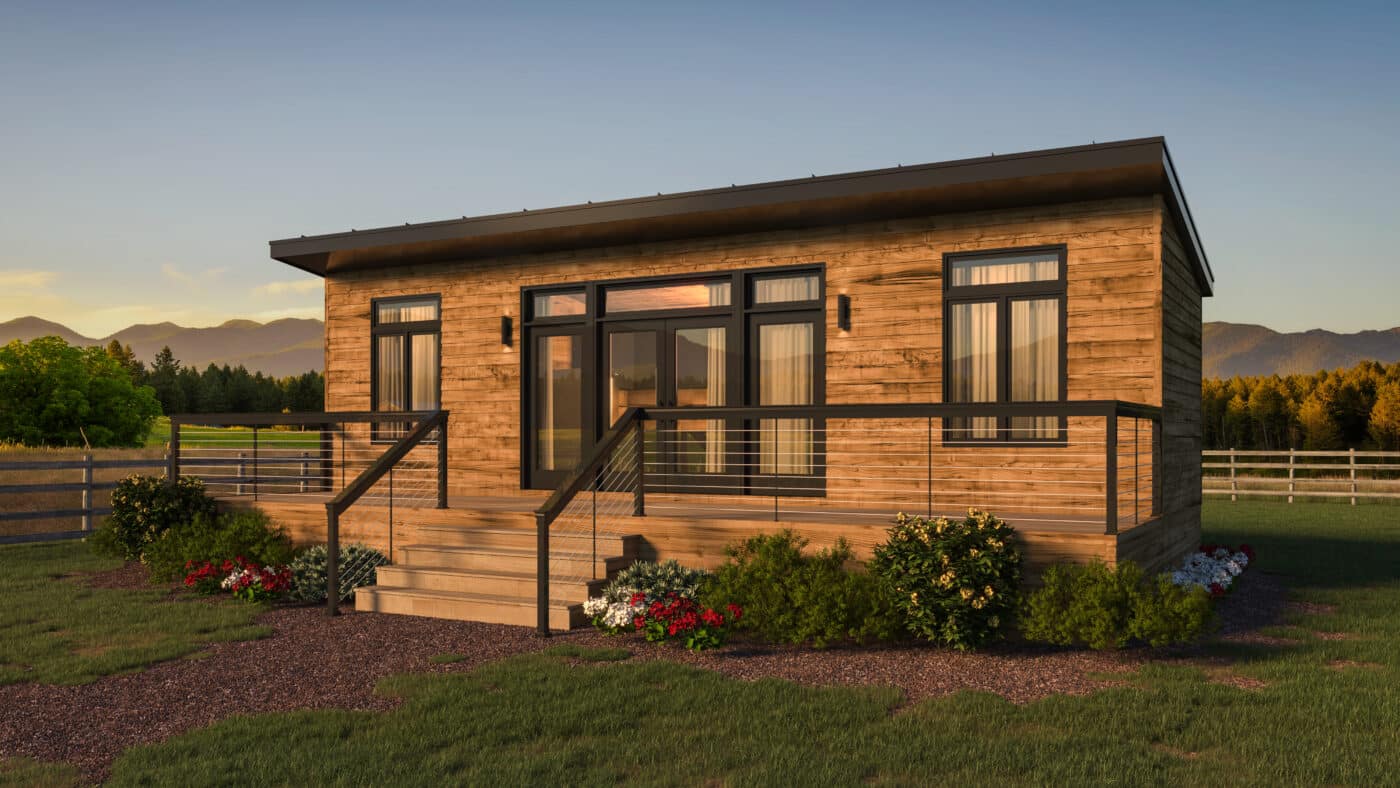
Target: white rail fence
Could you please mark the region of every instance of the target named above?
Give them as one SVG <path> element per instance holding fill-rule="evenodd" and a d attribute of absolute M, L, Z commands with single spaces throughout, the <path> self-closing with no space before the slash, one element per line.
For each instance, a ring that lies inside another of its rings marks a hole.
<path fill-rule="evenodd" d="M 1241 497 L 1285 497 L 1290 504 L 1299 499 L 1348 499 L 1353 506 L 1360 500 L 1400 499 L 1400 452 L 1365 451 L 1241 450 L 1203 450 L 1203 491 L 1204 495 L 1229 496 L 1233 502 Z"/>

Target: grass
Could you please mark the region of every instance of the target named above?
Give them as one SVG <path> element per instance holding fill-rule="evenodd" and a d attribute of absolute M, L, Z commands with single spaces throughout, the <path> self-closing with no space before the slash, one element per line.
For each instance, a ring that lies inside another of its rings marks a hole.
<path fill-rule="evenodd" d="M 1286 574 L 1298 599 L 1337 606 L 1335 614 L 1298 615 L 1273 633 L 1293 640 L 1289 648 L 1216 645 L 1215 653 L 1236 659 L 1231 671 L 1262 683 L 1254 690 L 1214 682 L 1205 670 L 1185 664 L 1153 663 L 1131 677 L 1129 685 L 1081 697 L 1060 696 L 1019 707 L 985 693 L 966 692 L 904 708 L 900 692 L 890 688 L 808 688 L 773 680 L 748 683 L 667 662 L 596 661 L 568 646 L 490 664 L 463 675 L 409 675 L 384 681 L 379 691 L 404 698 L 405 705 L 387 714 L 322 711 L 235 718 L 125 755 L 114 767 L 116 784 L 214 783 L 233 773 L 251 781 L 421 784 L 456 783 L 768 783 L 1109 783 L 1268 784 L 1388 782 L 1400 768 L 1400 509 L 1382 506 L 1210 502 L 1205 513 L 1207 540 L 1254 543 L 1261 555 L 1253 570 Z M 1316 632 L 1346 632 L 1348 639 L 1322 639 Z"/>
<path fill-rule="evenodd" d="M 101 676 L 139 669 L 156 662 L 180 657 L 196 652 L 209 642 L 257 638 L 270 632 L 252 621 L 263 607 L 222 600 L 211 602 L 184 594 L 173 598 L 164 590 L 155 588 L 136 590 L 96 588 L 73 575 L 117 568 L 122 562 L 95 556 L 84 542 L 54 542 L 0 547 L 0 656 L 0 685 L 23 681 L 57 684 L 83 684 Z"/>

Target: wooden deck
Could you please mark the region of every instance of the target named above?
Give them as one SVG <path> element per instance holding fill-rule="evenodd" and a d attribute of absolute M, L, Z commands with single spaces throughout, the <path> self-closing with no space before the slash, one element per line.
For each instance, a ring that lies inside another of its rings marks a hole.
<path fill-rule="evenodd" d="M 867 509 L 839 509 L 802 505 L 802 499 L 780 499 L 776 512 L 771 498 L 735 498 L 720 502 L 694 501 L 675 496 L 647 495 L 647 516 L 601 518 L 596 530 L 600 535 L 641 537 L 637 558 L 653 560 L 675 559 L 688 565 L 711 568 L 724 561 L 724 547 L 755 534 L 791 528 L 809 539 L 814 548 L 832 544 L 839 538 L 847 539 L 859 558 L 868 558 L 873 548 L 883 542 L 894 513 Z M 441 543 L 444 526 L 455 529 L 534 529 L 534 510 L 545 500 L 545 494 L 522 494 L 513 496 L 454 496 L 446 509 L 406 506 L 396 503 L 390 517 L 388 507 L 370 502 L 359 503 L 341 518 L 341 543 L 362 542 L 390 553 L 397 562 L 406 546 Z M 1106 534 L 1103 523 L 1050 515 L 997 512 L 998 516 L 1012 524 L 1020 535 L 1029 573 L 1034 574 L 1049 563 L 1099 559 L 1111 564 L 1129 558 L 1153 569 L 1174 561 L 1194 546 L 1164 527 L 1162 519 L 1120 525 L 1119 534 Z M 247 496 L 222 498 L 227 507 L 258 507 L 286 528 L 301 544 L 325 541 L 325 497 L 307 494 L 254 501 Z M 594 527 L 589 517 L 562 518 L 553 529 L 558 534 L 576 534 Z M 957 517 L 966 512 L 936 510 L 935 514 Z"/>

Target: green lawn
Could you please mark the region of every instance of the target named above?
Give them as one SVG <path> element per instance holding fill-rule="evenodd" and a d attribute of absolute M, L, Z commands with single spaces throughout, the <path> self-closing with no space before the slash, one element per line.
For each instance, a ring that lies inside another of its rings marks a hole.
<path fill-rule="evenodd" d="M 96 557 L 84 542 L 54 542 L 0 547 L 0 685 L 26 680 L 56 684 L 86 683 L 104 675 L 137 669 L 158 661 L 175 658 L 194 652 L 209 642 L 263 637 L 269 630 L 252 622 L 262 607 L 226 601 L 213 604 L 185 594 L 171 600 L 164 589 L 126 590 L 95 588 L 71 575 L 120 567 L 121 561 Z"/>
<path fill-rule="evenodd" d="M 182 445 L 186 448 L 229 448 L 233 450 L 251 450 L 253 432 L 251 427 L 223 427 L 187 426 L 182 429 Z M 320 432 L 289 429 L 259 428 L 259 442 L 264 448 L 295 449 L 309 451 L 320 450 Z M 169 416 L 160 416 L 154 423 L 144 445 L 148 448 L 164 448 L 170 440 L 171 429 Z"/>
<path fill-rule="evenodd" d="M 622 780 L 646 784 L 926 784 L 933 781 L 972 784 L 1384 784 L 1400 773 L 1400 506 L 1210 502 L 1205 513 L 1207 540 L 1254 543 L 1260 554 L 1253 571 L 1285 574 L 1296 599 L 1338 606 L 1334 614 L 1297 614 L 1269 633 L 1290 639 L 1291 647 L 1215 645 L 1215 654 L 1235 658 L 1234 673 L 1263 682 L 1256 690 L 1214 683 L 1201 668 L 1157 662 L 1131 678 L 1131 684 L 1082 697 L 1059 696 L 1018 707 L 993 695 L 969 692 L 906 706 L 898 690 L 887 688 L 808 688 L 774 680 L 749 683 L 666 662 L 634 662 L 618 649 L 586 650 L 573 645 L 480 667 L 466 675 L 405 675 L 384 681 L 379 691 L 405 698 L 405 705 L 389 713 L 322 711 L 236 717 L 158 744 L 131 750 L 113 767 L 115 784 L 170 785 L 239 782 L 318 784 L 608 784 Z M 43 765 L 10 763 L 4 767 L 41 776 Z M 1318 637 L 1318 633 L 1345 633 L 1344 639 Z"/>

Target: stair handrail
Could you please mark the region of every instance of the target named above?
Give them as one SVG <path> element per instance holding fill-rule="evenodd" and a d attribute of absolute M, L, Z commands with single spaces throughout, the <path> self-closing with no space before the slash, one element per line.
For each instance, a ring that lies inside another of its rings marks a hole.
<path fill-rule="evenodd" d="M 447 509 L 446 467 L 447 463 L 447 424 L 449 411 L 437 410 L 424 417 L 415 427 L 391 446 L 375 461 L 326 503 L 327 515 L 327 611 L 329 615 L 337 615 L 340 600 L 338 568 L 339 548 L 339 518 L 401 460 L 437 429 L 441 428 L 437 443 L 438 453 L 438 497 L 437 508 Z"/>
<path fill-rule="evenodd" d="M 544 503 L 535 510 L 537 538 L 537 633 L 546 638 L 549 634 L 549 531 L 551 525 L 580 492 L 593 486 L 604 463 L 625 440 L 632 439 L 640 442 L 644 423 L 645 409 L 637 407 L 629 407 L 602 437 L 583 461 L 567 476 Z M 644 471 L 638 477 L 635 508 L 638 514 L 642 513 L 644 505 Z M 637 460 L 639 471 L 644 467 L 645 457 L 639 450 Z"/>

